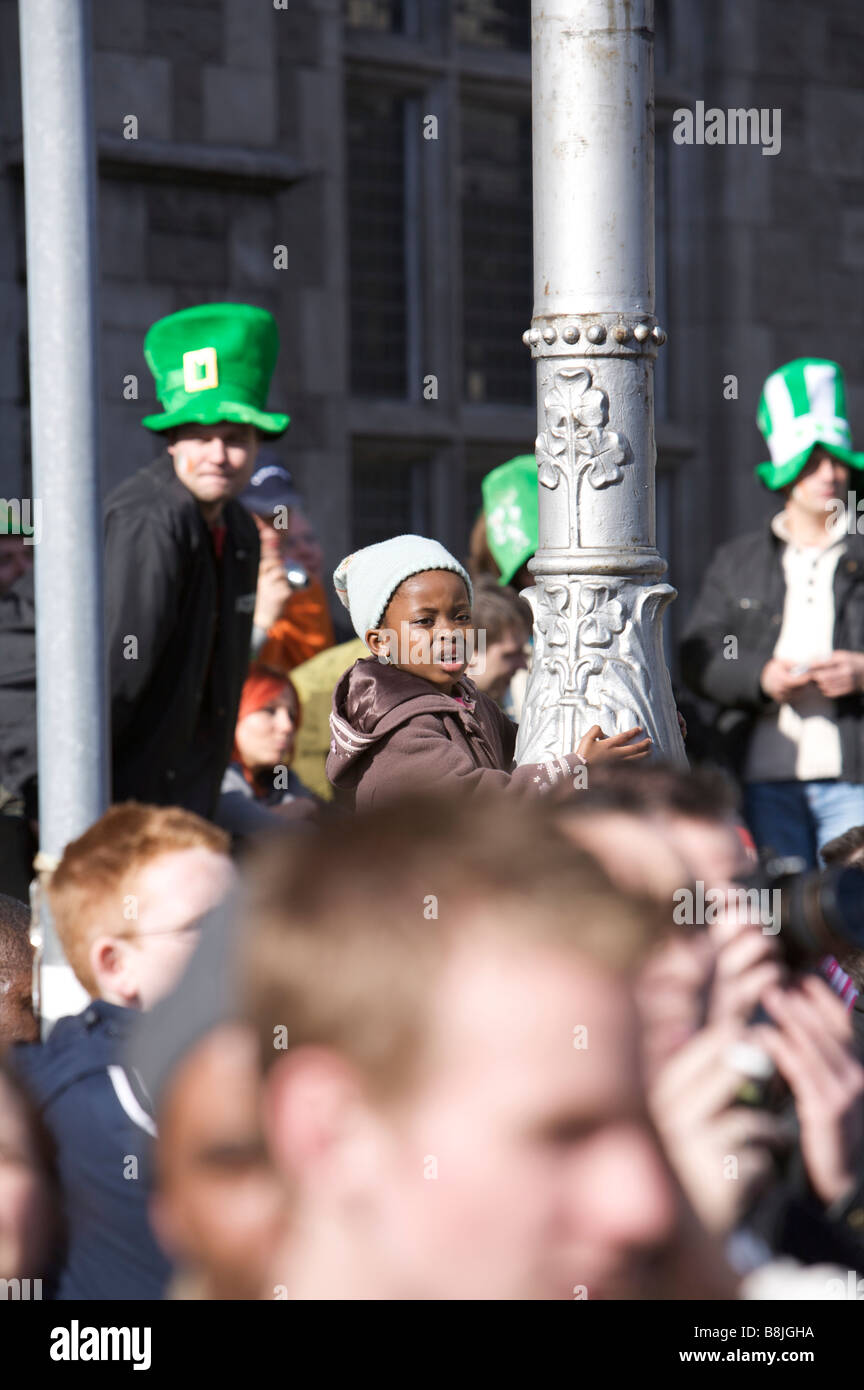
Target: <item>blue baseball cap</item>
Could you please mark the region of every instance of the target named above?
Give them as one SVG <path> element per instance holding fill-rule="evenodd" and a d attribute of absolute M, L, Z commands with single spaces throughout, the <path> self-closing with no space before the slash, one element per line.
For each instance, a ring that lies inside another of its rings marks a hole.
<path fill-rule="evenodd" d="M 270 452 L 262 449 L 259 453 L 259 464 L 246 487 L 239 497 L 240 502 L 251 512 L 267 520 L 272 520 L 276 507 L 299 508 L 303 505 L 291 472 L 277 461 L 275 455 L 265 456 Z"/>

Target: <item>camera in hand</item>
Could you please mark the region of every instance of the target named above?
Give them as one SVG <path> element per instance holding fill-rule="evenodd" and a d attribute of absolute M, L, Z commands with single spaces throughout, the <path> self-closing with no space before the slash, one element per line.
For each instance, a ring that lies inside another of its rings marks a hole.
<path fill-rule="evenodd" d="M 284 564 L 284 571 L 289 584 L 293 590 L 302 590 L 309 586 L 310 580 L 309 574 L 304 567 L 292 561 L 286 561 Z"/>
<path fill-rule="evenodd" d="M 799 857 L 768 859 L 762 867 L 747 883 L 747 888 L 769 893 L 774 913 L 772 927 L 782 954 L 789 965 L 798 968 L 813 964 L 827 954 L 842 958 L 851 950 L 864 953 L 864 869 L 858 866 L 830 865 L 821 869 L 808 869 Z"/>

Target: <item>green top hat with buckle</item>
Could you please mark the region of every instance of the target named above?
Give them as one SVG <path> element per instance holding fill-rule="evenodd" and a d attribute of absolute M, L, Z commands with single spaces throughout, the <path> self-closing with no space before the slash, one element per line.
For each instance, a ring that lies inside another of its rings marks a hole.
<path fill-rule="evenodd" d="M 151 431 L 163 431 L 186 425 L 211 425 L 223 422 L 250 424 L 269 436 L 280 436 L 290 424 L 289 415 L 266 411 L 266 399 L 279 348 L 278 329 L 274 317 L 264 309 L 244 304 L 217 303 L 191 307 L 163 318 L 151 326 L 145 338 L 144 355 L 155 380 L 157 394 L 165 412 L 145 417 L 141 423 Z"/>
<path fill-rule="evenodd" d="M 488 547 L 501 573 L 498 582 L 500 586 L 507 585 L 538 549 L 539 526 L 538 513 L 538 473 L 535 455 L 529 454 L 516 457 L 492 470 L 481 482 Z"/>
<path fill-rule="evenodd" d="M 846 417 L 845 385 L 842 370 L 836 362 L 823 359 L 799 358 L 773 372 L 765 382 L 757 413 L 757 424 L 769 449 L 771 461 L 757 465 L 756 474 L 769 489 L 777 490 L 795 481 L 807 462 L 814 447 L 820 446 L 840 461 L 853 468 L 864 468 L 864 454 L 853 452 L 850 426 Z"/>

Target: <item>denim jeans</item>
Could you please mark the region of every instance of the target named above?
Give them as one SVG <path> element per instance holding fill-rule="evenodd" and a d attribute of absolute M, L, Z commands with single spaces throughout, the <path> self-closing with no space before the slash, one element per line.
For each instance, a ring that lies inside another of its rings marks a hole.
<path fill-rule="evenodd" d="M 759 849 L 769 848 L 780 856 L 800 855 L 811 868 L 821 862 L 818 852 L 825 843 L 855 826 L 864 824 L 864 785 L 834 780 L 803 781 L 753 782 L 745 785 L 744 815 Z"/>

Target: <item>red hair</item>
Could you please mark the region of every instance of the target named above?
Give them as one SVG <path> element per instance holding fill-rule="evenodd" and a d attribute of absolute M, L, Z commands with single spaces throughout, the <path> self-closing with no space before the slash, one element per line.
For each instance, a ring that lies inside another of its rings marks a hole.
<path fill-rule="evenodd" d="M 293 698 L 295 709 L 294 723 L 297 730 L 300 726 L 302 715 L 298 692 L 289 676 L 261 663 L 253 663 L 250 667 L 241 693 L 236 724 L 280 697 L 288 690 Z M 235 737 L 232 753 L 232 760 L 241 764 L 247 779 L 251 781 L 251 777 L 243 762 Z"/>

